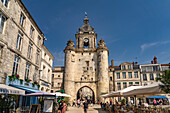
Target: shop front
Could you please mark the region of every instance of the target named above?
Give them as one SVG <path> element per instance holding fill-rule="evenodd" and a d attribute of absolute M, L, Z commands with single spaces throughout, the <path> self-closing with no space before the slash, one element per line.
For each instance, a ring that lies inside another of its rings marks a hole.
<path fill-rule="evenodd" d="M 7 76 L 6 81 L 6 85 L 22 90 L 26 91 L 25 92 L 25 94 L 33 93 L 38 92 L 42 92 L 38 90 L 39 85 L 38 84 L 37 82 L 32 83 L 31 84 L 29 80 L 25 81 L 24 81 L 21 79 L 14 79 L 10 76 Z M 23 95 L 19 95 L 16 102 L 16 108 L 21 108 L 25 107 L 28 108 L 32 105 L 30 104 L 37 104 L 38 102 L 38 97 L 28 97 Z"/>

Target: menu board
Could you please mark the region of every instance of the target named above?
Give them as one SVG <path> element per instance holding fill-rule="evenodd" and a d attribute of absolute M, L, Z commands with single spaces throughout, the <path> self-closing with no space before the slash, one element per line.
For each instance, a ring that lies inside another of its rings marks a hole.
<path fill-rule="evenodd" d="M 32 104 L 30 108 L 29 113 L 40 113 L 40 109 L 39 104 Z"/>
<path fill-rule="evenodd" d="M 44 103 L 43 112 L 46 113 L 52 113 L 53 111 L 53 99 L 46 99 L 45 101 L 44 99 Z"/>

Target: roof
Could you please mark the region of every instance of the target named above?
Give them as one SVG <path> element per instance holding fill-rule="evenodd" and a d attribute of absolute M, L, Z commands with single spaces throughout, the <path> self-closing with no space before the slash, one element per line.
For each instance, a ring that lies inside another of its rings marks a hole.
<path fill-rule="evenodd" d="M 89 31 L 93 31 L 95 29 L 89 25 L 89 18 L 88 20 L 87 16 L 85 16 L 84 21 L 84 25 L 82 25 L 79 29 L 79 31 L 88 32 Z"/>
<path fill-rule="evenodd" d="M 161 66 L 170 66 L 170 64 L 161 64 Z"/>

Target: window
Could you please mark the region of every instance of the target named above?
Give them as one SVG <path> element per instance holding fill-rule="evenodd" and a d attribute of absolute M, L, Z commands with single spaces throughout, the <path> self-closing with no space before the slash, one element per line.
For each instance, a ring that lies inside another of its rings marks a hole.
<path fill-rule="evenodd" d="M 93 81 L 93 78 L 91 78 L 91 81 Z"/>
<path fill-rule="evenodd" d="M 35 68 L 35 72 L 33 77 L 33 81 L 37 81 L 37 78 L 38 68 Z"/>
<path fill-rule="evenodd" d="M 89 61 L 86 61 L 86 66 L 89 66 Z"/>
<path fill-rule="evenodd" d="M 25 17 L 23 13 L 21 13 L 20 18 L 20 25 L 23 26 L 24 26 Z"/>
<path fill-rule="evenodd" d="M 132 72 L 128 72 L 128 77 L 131 78 L 132 78 Z"/>
<path fill-rule="evenodd" d="M 158 79 L 160 77 L 160 73 L 157 73 L 156 76 Z"/>
<path fill-rule="evenodd" d="M 28 50 L 28 56 L 27 54 L 28 58 L 31 58 L 32 47 L 32 43 L 29 43 Z"/>
<path fill-rule="evenodd" d="M 139 86 L 139 82 L 135 82 L 135 85 Z"/>
<path fill-rule="evenodd" d="M 52 74 L 52 78 L 54 78 L 54 74 Z"/>
<path fill-rule="evenodd" d="M 6 19 L 4 16 L 3 17 L 1 13 L 0 15 L 0 33 L 3 33 L 3 30 Z"/>
<path fill-rule="evenodd" d="M 1 0 L 2 4 L 4 4 L 7 8 L 8 6 L 8 4 L 9 0 Z"/>
<path fill-rule="evenodd" d="M 158 66 L 153 66 L 153 71 L 159 71 L 160 70 Z"/>
<path fill-rule="evenodd" d="M 120 79 L 120 73 L 117 73 L 117 79 Z"/>
<path fill-rule="evenodd" d="M 136 72 L 138 71 L 134 72 L 134 78 L 138 78 L 138 72 Z"/>
<path fill-rule="evenodd" d="M 150 80 L 154 80 L 154 78 L 153 74 L 150 74 Z"/>
<path fill-rule="evenodd" d="M 126 69 L 125 64 L 124 66 L 123 64 L 122 69 Z"/>
<path fill-rule="evenodd" d="M 122 74 L 124 80 L 126 77 L 126 72 L 124 72 Z"/>
<path fill-rule="evenodd" d="M 133 86 L 133 82 L 129 82 L 129 86 Z"/>
<path fill-rule="evenodd" d="M 40 52 L 41 51 L 37 50 L 36 55 L 36 64 L 39 64 L 39 58 Z"/>
<path fill-rule="evenodd" d="M 18 32 L 17 40 L 16 49 L 20 51 L 21 51 L 21 46 L 23 34 L 20 32 Z"/>
<path fill-rule="evenodd" d="M 131 65 L 128 65 L 128 69 L 131 69 Z"/>
<path fill-rule="evenodd" d="M 15 56 L 14 61 L 13 68 L 12 75 L 17 74 L 19 62 L 20 58 L 17 56 Z"/>
<path fill-rule="evenodd" d="M 60 86 L 60 83 L 58 83 L 58 86 Z"/>
<path fill-rule="evenodd" d="M 60 78 L 60 75 L 57 76 Z"/>
<path fill-rule="evenodd" d="M 143 74 L 143 81 L 147 81 L 147 77 L 146 74 Z"/>
<path fill-rule="evenodd" d="M 123 88 L 127 88 L 127 83 L 125 82 L 123 82 Z"/>
<path fill-rule="evenodd" d="M 29 75 L 30 69 L 31 63 L 30 65 L 27 61 L 26 65 L 25 74 L 25 80 L 28 79 L 29 79 Z"/>
<path fill-rule="evenodd" d="M 33 37 L 34 29 L 31 25 L 30 32 L 30 37 L 32 38 Z"/>
<path fill-rule="evenodd" d="M 117 83 L 117 90 L 121 90 L 121 84 L 119 83 Z"/>
<path fill-rule="evenodd" d="M 112 81 L 112 77 L 110 77 L 110 81 Z"/>
<path fill-rule="evenodd" d="M 39 35 L 38 38 L 37 45 L 40 46 L 41 42 L 41 37 Z"/>

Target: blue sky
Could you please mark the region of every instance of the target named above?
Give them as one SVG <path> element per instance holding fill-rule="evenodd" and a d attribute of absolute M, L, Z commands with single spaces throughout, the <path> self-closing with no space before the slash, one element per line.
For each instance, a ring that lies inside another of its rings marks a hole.
<path fill-rule="evenodd" d="M 75 34 L 79 27 L 83 24 L 84 14 L 85 10 L 87 12 L 90 24 L 94 29 L 98 35 L 98 39 L 99 41 L 102 37 L 105 41 L 107 46 L 110 51 L 109 58 L 109 65 L 111 59 L 114 59 L 114 65 L 119 65 L 120 63 L 137 61 L 139 64 L 143 64 L 150 63 L 154 56 L 157 56 L 158 60 L 158 63 L 170 63 L 170 6 L 170 0 L 23 0 L 23 1 L 40 28 L 44 33 L 47 40 L 45 44 L 49 51 L 53 54 L 55 58 L 54 62 L 54 66 L 64 66 L 64 55 L 63 51 L 65 47 L 68 40 L 71 39 L 75 42 Z"/>

